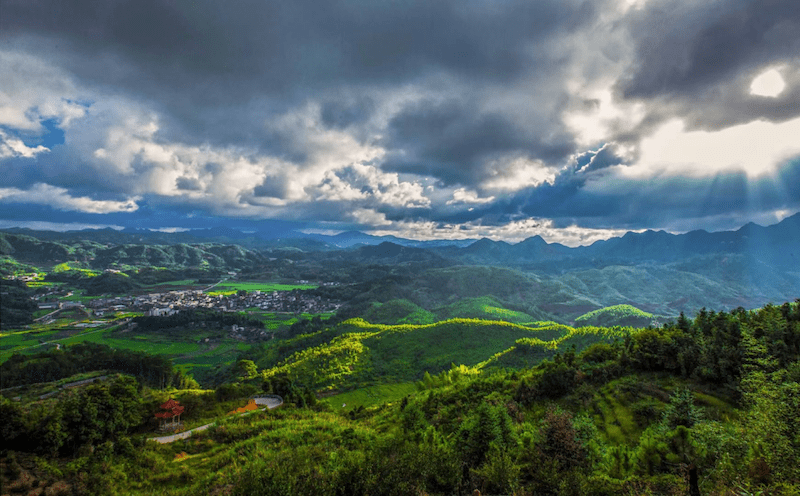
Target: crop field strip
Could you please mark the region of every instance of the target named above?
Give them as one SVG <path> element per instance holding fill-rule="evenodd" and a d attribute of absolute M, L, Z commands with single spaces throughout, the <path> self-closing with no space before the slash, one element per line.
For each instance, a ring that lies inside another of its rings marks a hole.
<path fill-rule="evenodd" d="M 312 284 L 285 284 L 269 282 L 228 281 L 224 281 L 215 286 L 215 291 L 232 291 L 244 290 L 249 292 L 254 291 L 270 292 L 275 291 L 289 291 L 297 289 L 303 290 L 310 289 L 315 289 L 319 286 Z"/>

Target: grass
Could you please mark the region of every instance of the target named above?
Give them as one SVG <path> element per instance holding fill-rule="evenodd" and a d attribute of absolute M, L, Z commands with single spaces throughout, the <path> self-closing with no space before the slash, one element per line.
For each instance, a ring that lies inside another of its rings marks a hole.
<path fill-rule="evenodd" d="M 174 289 L 173 286 L 178 287 L 188 287 L 203 288 L 208 286 L 208 284 L 198 284 L 195 279 L 186 279 L 180 280 L 159 282 L 154 284 L 149 284 L 142 286 L 142 290 L 147 291 L 168 291 Z"/>
<path fill-rule="evenodd" d="M 640 327 L 648 326 L 654 320 L 654 315 L 643 311 L 633 306 L 626 304 L 620 304 L 592 311 L 578 317 L 575 320 L 576 325 L 597 325 L 601 326 L 624 325 L 630 325 Z"/>
<path fill-rule="evenodd" d="M 305 290 L 308 289 L 315 289 L 319 285 L 307 284 L 286 284 L 270 282 L 225 281 L 224 281 L 215 286 L 214 290 L 223 291 L 232 291 L 245 290 L 249 292 L 258 290 L 263 292 L 282 291 L 289 291 L 297 289 Z"/>
<path fill-rule="evenodd" d="M 118 337 L 117 333 L 110 332 L 109 330 L 104 330 L 93 333 L 89 332 L 80 334 L 63 340 L 62 344 L 68 345 L 83 342 L 91 342 L 99 344 L 105 344 L 118 349 L 124 349 L 132 351 L 140 351 L 158 355 L 179 356 L 196 352 L 202 348 L 198 343 L 192 343 L 176 341 L 171 341 L 165 337 L 157 340 L 139 337 L 123 338 Z"/>
<path fill-rule="evenodd" d="M 66 296 L 62 296 L 58 297 L 59 300 L 84 302 L 107 297 L 102 295 L 94 296 L 89 296 L 85 295 L 86 291 L 83 289 L 76 289 L 72 291 L 72 295 Z"/>
<path fill-rule="evenodd" d="M 171 357 L 178 368 L 191 374 L 196 374 L 220 365 L 233 363 L 240 353 L 249 350 L 252 345 L 228 337 L 216 338 L 209 342 L 197 342 L 218 332 L 199 331 L 189 337 L 166 334 L 137 334 L 119 331 L 117 326 L 108 325 L 98 328 L 77 328 L 75 320 L 61 319 L 48 324 L 33 324 L 30 329 L 18 330 L 0 334 L 0 363 L 5 362 L 16 352 L 27 354 L 41 352 L 45 343 L 51 345 L 58 343 L 64 346 L 87 342 L 107 345 L 117 349 L 146 352 Z"/>
<path fill-rule="evenodd" d="M 598 392 L 595 396 L 595 404 L 599 409 L 599 413 L 595 413 L 594 419 L 599 428 L 604 434 L 607 440 L 615 444 L 625 444 L 630 440 L 636 440 L 644 429 L 637 425 L 630 409 L 620 402 L 617 395 L 613 389 L 613 386 L 609 385 Z"/>
<path fill-rule="evenodd" d="M 46 326 L 33 325 L 31 329 L 0 333 L 0 364 L 9 359 L 13 353 L 37 348 L 42 345 L 42 342 L 49 342 L 52 337 L 58 334 L 66 325 L 63 321 L 56 329 Z"/>
<path fill-rule="evenodd" d="M 483 363 L 488 358 L 507 349 L 523 338 L 537 338 L 541 340 L 559 339 L 573 330 L 563 325 L 552 328 L 530 328 L 502 321 L 491 321 L 475 319 L 453 319 L 425 325 L 389 325 L 371 324 L 361 319 L 352 319 L 327 331 L 301 336 L 281 343 L 273 350 L 271 362 L 261 362 L 268 376 L 281 372 L 290 372 L 301 383 L 318 390 L 329 390 L 384 383 L 396 383 L 419 380 L 426 371 L 435 374 L 450 368 L 453 363 L 474 367 Z M 281 346 L 296 352 L 275 353 Z"/>
<path fill-rule="evenodd" d="M 277 330 L 291 325 L 298 321 L 298 318 L 292 314 L 282 314 L 269 312 L 271 313 L 263 313 L 257 316 L 264 321 L 265 327 L 269 330 Z"/>
<path fill-rule="evenodd" d="M 334 410 L 349 410 L 355 408 L 362 407 L 366 408 L 375 405 L 397 401 L 416 392 L 416 388 L 413 383 L 408 382 L 404 383 L 388 384 L 371 386 L 337 394 L 332 396 L 327 397 L 321 400 L 330 404 Z"/>
<path fill-rule="evenodd" d="M 525 313 L 505 308 L 502 305 L 496 298 L 489 296 L 483 296 L 475 298 L 464 298 L 455 303 L 436 310 L 437 315 L 443 319 L 454 318 L 476 318 L 490 320 L 500 320 L 520 324 L 526 322 L 535 321 L 534 317 Z"/>

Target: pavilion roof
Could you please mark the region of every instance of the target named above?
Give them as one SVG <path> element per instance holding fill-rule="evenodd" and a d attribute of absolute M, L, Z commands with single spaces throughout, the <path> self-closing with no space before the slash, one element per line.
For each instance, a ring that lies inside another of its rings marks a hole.
<path fill-rule="evenodd" d="M 168 401 L 161 405 L 160 406 L 161 409 L 166 410 L 171 410 L 176 407 L 180 406 L 179 402 L 178 402 L 173 399 L 171 397 Z"/>
<path fill-rule="evenodd" d="M 178 406 L 166 411 L 157 412 L 154 414 L 156 418 L 171 418 L 180 415 L 184 410 L 184 406 Z"/>

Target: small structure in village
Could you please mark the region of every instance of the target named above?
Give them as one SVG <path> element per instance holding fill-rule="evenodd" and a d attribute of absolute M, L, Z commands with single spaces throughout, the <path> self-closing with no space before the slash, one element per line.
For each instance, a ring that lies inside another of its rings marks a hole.
<path fill-rule="evenodd" d="M 180 416 L 184 411 L 185 407 L 178 402 L 171 398 L 169 400 L 160 406 L 161 411 L 155 413 L 155 417 L 159 420 L 160 425 L 159 426 L 162 431 L 171 430 L 178 430 L 182 425 L 180 420 Z"/>

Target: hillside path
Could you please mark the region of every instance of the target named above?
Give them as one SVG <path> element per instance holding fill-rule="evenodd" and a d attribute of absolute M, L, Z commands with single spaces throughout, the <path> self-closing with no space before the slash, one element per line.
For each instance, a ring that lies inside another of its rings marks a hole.
<path fill-rule="evenodd" d="M 162 444 L 166 444 L 179 440 L 189 438 L 193 432 L 198 432 L 203 431 L 217 424 L 213 422 L 208 424 L 194 428 L 190 430 L 170 435 L 151 438 L 147 438 Z M 254 397 L 255 403 L 266 407 L 256 411 L 260 411 L 277 408 L 283 404 L 282 398 L 278 396 L 264 396 L 260 397 Z M 252 412 L 246 412 L 239 415 L 245 415 Z"/>
<path fill-rule="evenodd" d="M 202 292 L 207 292 L 218 285 L 227 280 L 227 278 L 224 278 L 202 290 Z"/>

